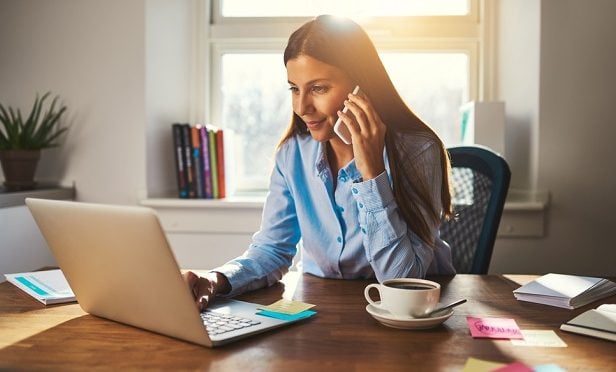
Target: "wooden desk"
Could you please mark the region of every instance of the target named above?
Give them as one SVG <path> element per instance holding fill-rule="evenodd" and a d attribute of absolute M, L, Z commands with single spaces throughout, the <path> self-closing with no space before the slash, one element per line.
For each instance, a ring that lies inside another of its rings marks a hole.
<path fill-rule="evenodd" d="M 387 370 L 460 371 L 469 357 L 501 362 L 521 361 L 529 365 L 555 363 L 569 371 L 583 370 L 609 371 L 616 367 L 616 345 L 608 341 L 562 332 L 558 328 L 561 323 L 586 310 L 602 303 L 616 303 L 616 296 L 573 311 L 517 301 L 511 292 L 519 285 L 501 276 L 458 275 L 453 278 L 432 278 L 443 284 L 442 301 L 467 298 L 469 302 L 455 309 L 454 315 L 442 326 L 431 330 L 417 331 L 398 330 L 382 326 L 367 313 L 363 290 L 369 281 L 346 281 L 322 279 L 306 275 L 287 275 L 285 283 L 239 297 L 245 300 L 268 304 L 284 296 L 316 304 L 317 316 L 306 321 L 259 335 L 216 349 L 209 349 L 98 318 L 84 313 L 77 304 L 61 305 L 44 307 L 7 282 L 0 284 L 0 370 L 25 369 L 163 369 L 167 370 L 188 369 L 243 371 L 330 371 L 383 371 Z M 553 329 L 567 344 L 568 348 L 535 348 L 513 345 L 507 340 L 471 339 L 466 323 L 466 316 L 514 317 L 521 329 Z"/>

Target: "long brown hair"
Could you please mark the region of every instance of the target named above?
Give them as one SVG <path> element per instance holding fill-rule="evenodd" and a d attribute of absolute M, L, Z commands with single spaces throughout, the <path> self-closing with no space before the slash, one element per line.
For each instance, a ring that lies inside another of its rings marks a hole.
<path fill-rule="evenodd" d="M 430 226 L 437 225 L 442 217 L 450 218 L 452 210 L 449 180 L 450 166 L 448 154 L 442 142 L 432 129 L 410 110 L 397 92 L 386 71 L 370 38 L 358 24 L 346 18 L 322 15 L 306 23 L 290 35 L 284 54 L 284 63 L 301 55 L 306 55 L 338 68 L 347 73 L 352 81 L 360 86 L 362 90 L 369 98 L 387 128 L 385 136 L 385 142 L 393 184 L 393 191 L 397 204 L 406 223 L 421 239 L 430 244 L 434 245 L 434 237 L 431 233 Z M 430 184 L 432 180 L 427 179 L 422 172 L 418 172 L 412 162 L 404 162 L 408 157 L 399 135 L 404 133 L 431 138 L 441 147 L 442 188 L 440 197 L 442 206 L 442 212 L 435 207 L 430 196 Z M 295 135 L 308 133 L 306 126 L 302 119 L 294 113 L 290 124 L 280 141 L 279 146 Z M 401 185 L 413 185 L 412 189 Z"/>

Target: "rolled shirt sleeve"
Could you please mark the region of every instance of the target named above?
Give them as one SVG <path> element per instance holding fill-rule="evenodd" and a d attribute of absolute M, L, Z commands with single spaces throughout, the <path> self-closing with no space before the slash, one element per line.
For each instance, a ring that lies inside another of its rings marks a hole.
<path fill-rule="evenodd" d="M 432 248 L 425 243 L 409 230 L 406 223 L 401 216 L 394 198 L 392 189 L 385 171 L 375 178 L 355 184 L 352 189 L 352 193 L 358 205 L 360 226 L 364 235 L 364 246 L 366 257 L 373 269 L 377 280 L 382 281 L 389 278 L 404 277 L 425 277 L 428 267 L 434 256 Z"/>

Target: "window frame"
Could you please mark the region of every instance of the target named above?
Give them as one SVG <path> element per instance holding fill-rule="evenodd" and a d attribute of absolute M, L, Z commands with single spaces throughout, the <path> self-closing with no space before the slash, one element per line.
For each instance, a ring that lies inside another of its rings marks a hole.
<path fill-rule="evenodd" d="M 493 73 L 491 66 L 493 51 L 490 35 L 494 26 L 486 15 L 493 12 L 488 0 L 469 0 L 469 14 L 460 16 L 431 16 L 379 17 L 358 21 L 368 34 L 380 52 L 463 53 L 468 56 L 468 100 L 489 100 L 493 88 L 488 84 Z M 199 0 L 196 22 L 196 65 L 195 72 L 198 82 L 195 87 L 196 116 L 207 122 L 222 124 L 222 96 L 219 88 L 222 78 L 222 55 L 226 53 L 282 53 L 290 33 L 313 17 L 222 17 L 220 0 Z M 253 186 L 235 183 L 238 193 L 255 191 Z"/>

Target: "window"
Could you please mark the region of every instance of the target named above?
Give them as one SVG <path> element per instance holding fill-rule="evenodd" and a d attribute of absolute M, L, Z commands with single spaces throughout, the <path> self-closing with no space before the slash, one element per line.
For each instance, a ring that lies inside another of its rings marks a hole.
<path fill-rule="evenodd" d="M 224 17 L 282 17 L 305 16 L 315 16 L 319 14 L 337 14 L 369 16 L 390 16 L 394 15 L 413 16 L 446 15 L 464 15 L 469 13 L 469 0 L 383 0 L 379 1 L 369 0 L 292 0 L 288 1 L 272 0 L 249 1 L 245 0 L 220 0 L 220 14 Z"/>
<path fill-rule="evenodd" d="M 206 87 L 205 111 L 207 120 L 226 129 L 230 133 L 226 150 L 233 163 L 233 172 L 227 172 L 233 189 L 238 193 L 267 189 L 276 144 L 289 122 L 292 112 L 282 53 L 290 33 L 313 16 L 320 14 L 343 14 L 345 9 L 354 9 L 352 17 L 366 29 L 378 49 L 384 64 L 399 92 L 413 110 L 438 132 L 448 146 L 459 142 L 459 107 L 470 100 L 479 99 L 479 55 L 482 45 L 478 0 L 383 0 L 378 2 L 363 0 L 326 1 L 304 0 L 291 0 L 285 1 L 213 0 L 205 13 L 207 21 L 204 44 Z"/>

